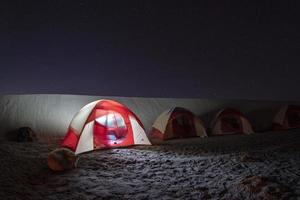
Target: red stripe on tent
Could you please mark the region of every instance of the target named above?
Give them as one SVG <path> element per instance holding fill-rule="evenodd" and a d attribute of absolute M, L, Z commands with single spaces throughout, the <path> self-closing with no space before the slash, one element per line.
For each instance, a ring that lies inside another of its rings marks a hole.
<path fill-rule="evenodd" d="M 135 113 L 134 113 L 125 106 L 115 101 L 109 100 L 102 100 L 98 102 L 89 116 L 86 122 L 87 123 L 88 123 L 94 120 L 98 117 L 102 115 L 104 115 L 98 110 L 101 110 L 105 112 L 112 111 L 114 111 L 119 113 L 122 115 L 130 115 L 134 117 L 142 128 L 144 129 L 144 127 L 142 123 Z"/>
<path fill-rule="evenodd" d="M 65 147 L 70 149 L 74 151 L 76 150 L 77 144 L 79 139 L 76 133 L 70 128 L 69 129 L 61 145 L 61 147 Z"/>
<path fill-rule="evenodd" d="M 157 130 L 159 129 L 153 128 L 152 129 L 150 133 L 150 137 L 153 138 L 155 138 L 163 140 L 164 139 L 164 135 L 165 134 L 161 133 L 161 131 Z"/>
<path fill-rule="evenodd" d="M 227 114 L 224 116 L 220 117 L 221 123 L 221 129 L 224 134 L 232 134 L 243 133 L 243 127 L 242 123 L 241 116 L 238 116 L 234 114 Z"/>

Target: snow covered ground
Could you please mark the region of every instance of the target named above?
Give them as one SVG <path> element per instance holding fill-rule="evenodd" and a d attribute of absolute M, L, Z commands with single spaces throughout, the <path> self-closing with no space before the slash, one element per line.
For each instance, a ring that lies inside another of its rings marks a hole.
<path fill-rule="evenodd" d="M 239 135 L 207 138 L 203 139 L 197 138 L 182 140 L 172 140 L 160 145 L 106 150 L 93 152 L 81 155 L 76 169 L 62 173 L 54 173 L 49 170 L 46 163 L 47 154 L 57 146 L 56 144 L 32 143 L 0 142 L 0 199 L 63 199 L 145 199 L 287 199 L 300 199 L 300 130 L 293 131 L 261 133 L 250 135 Z"/>

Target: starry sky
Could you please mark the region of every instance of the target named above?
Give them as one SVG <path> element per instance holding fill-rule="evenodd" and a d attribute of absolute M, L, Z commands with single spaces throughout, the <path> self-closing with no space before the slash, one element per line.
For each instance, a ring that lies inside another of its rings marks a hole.
<path fill-rule="evenodd" d="M 128 96 L 232 99 L 300 100 L 300 24 L 300 1 L 217 1 L 213 0 L 201 1 L 141 1 L 55 0 L 31 1 L 1 0 L 0 8 L 0 94 L 74 94 Z"/>

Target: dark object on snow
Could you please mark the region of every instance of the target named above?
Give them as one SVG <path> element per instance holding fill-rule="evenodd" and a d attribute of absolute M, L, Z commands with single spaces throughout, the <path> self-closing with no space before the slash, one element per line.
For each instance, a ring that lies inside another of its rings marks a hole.
<path fill-rule="evenodd" d="M 18 129 L 10 132 L 6 135 L 8 140 L 12 141 L 23 142 L 32 142 L 37 141 L 37 136 L 35 132 L 29 127 L 22 127 Z"/>
<path fill-rule="evenodd" d="M 17 136 L 16 138 L 18 142 L 30 142 L 37 141 L 37 137 L 35 132 L 29 127 L 22 127 L 20 128 L 19 128 L 17 132 Z"/>
<path fill-rule="evenodd" d="M 53 150 L 48 156 L 48 166 L 51 170 L 56 171 L 63 171 L 72 169 L 76 167 L 78 159 L 73 151 L 70 150 L 66 148 L 60 148 Z"/>
<path fill-rule="evenodd" d="M 246 153 L 240 156 L 241 163 L 242 162 L 261 162 L 262 160 L 256 156 L 252 155 L 248 153 Z"/>
<path fill-rule="evenodd" d="M 240 181 L 240 182 L 233 186 L 229 188 L 229 192 L 232 194 L 236 194 L 236 196 L 230 198 L 235 199 L 262 199 L 271 200 L 288 199 L 292 194 L 290 190 L 286 187 L 278 183 L 274 182 L 271 181 L 266 178 L 257 176 L 250 176 Z"/>

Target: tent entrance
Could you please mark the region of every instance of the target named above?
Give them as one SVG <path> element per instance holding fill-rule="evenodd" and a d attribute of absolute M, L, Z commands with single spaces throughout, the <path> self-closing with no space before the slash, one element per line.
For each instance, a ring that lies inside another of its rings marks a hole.
<path fill-rule="evenodd" d="M 172 126 L 174 135 L 180 137 L 187 137 L 192 136 L 195 132 L 195 128 L 193 124 L 192 118 L 185 115 L 181 115 L 172 120 Z"/>
<path fill-rule="evenodd" d="M 291 111 L 287 113 L 287 117 L 288 121 L 290 127 L 300 127 L 300 112 L 295 111 Z"/>
<path fill-rule="evenodd" d="M 116 112 L 110 111 L 108 111 L 103 115 L 96 118 L 94 128 L 94 139 L 95 147 L 110 147 L 118 145 L 124 142 L 125 141 L 128 134 L 128 127 L 127 127 L 124 119 L 121 114 Z"/>
<path fill-rule="evenodd" d="M 227 115 L 228 116 L 224 116 L 221 120 L 222 120 L 222 130 L 223 130 L 230 133 L 231 132 L 242 132 L 242 123 L 241 119 L 235 116 Z"/>

